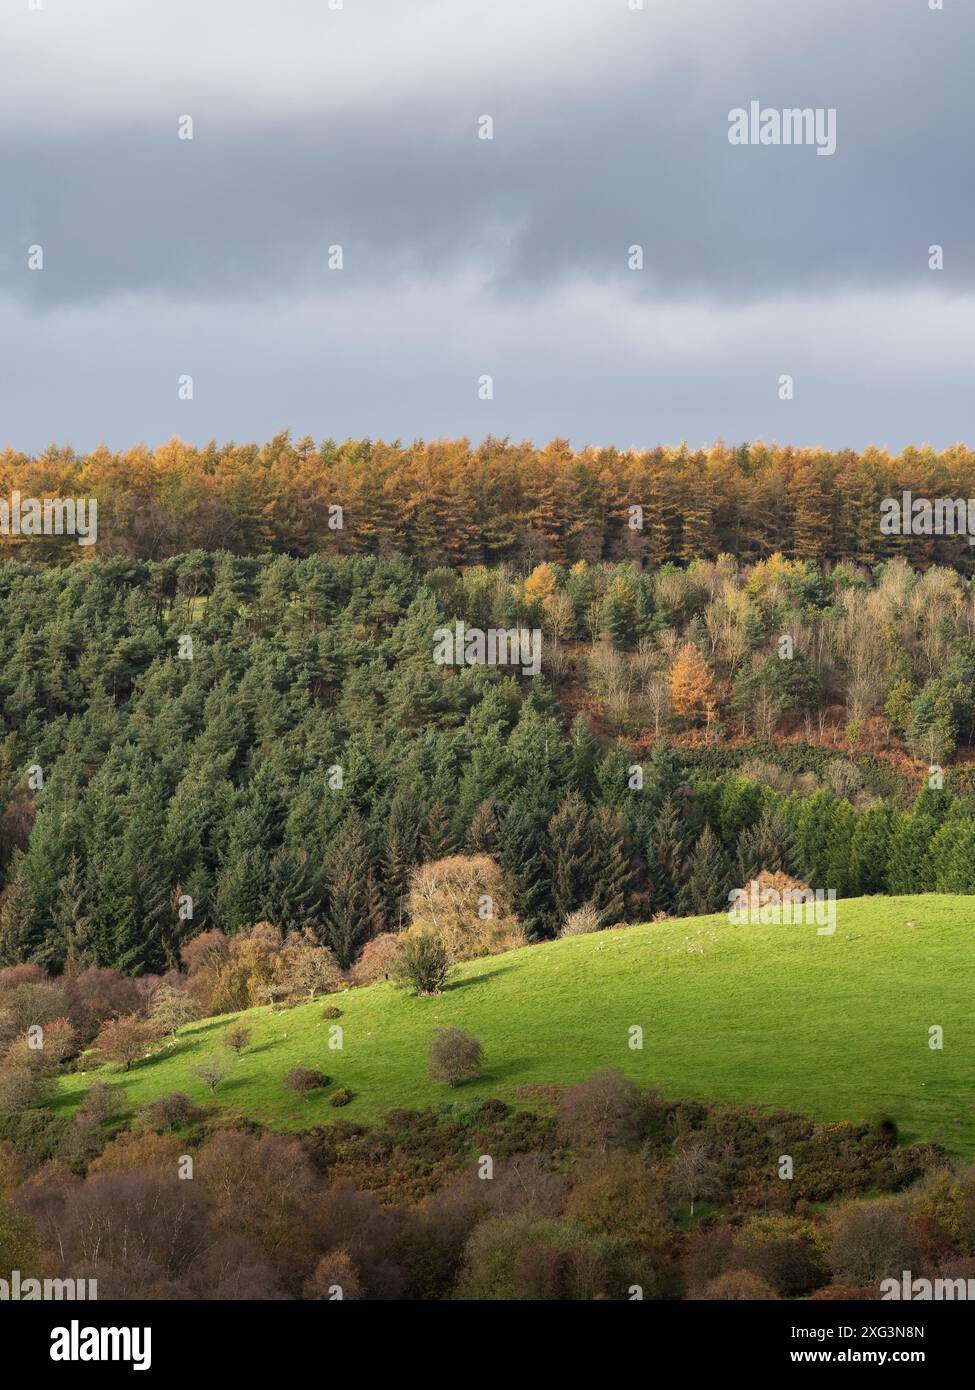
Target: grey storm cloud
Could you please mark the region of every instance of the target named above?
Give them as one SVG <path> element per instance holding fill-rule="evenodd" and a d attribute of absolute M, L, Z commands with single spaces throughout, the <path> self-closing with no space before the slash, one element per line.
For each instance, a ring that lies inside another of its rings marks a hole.
<path fill-rule="evenodd" d="M 534 433 L 622 443 L 760 433 L 835 444 L 956 438 L 967 430 L 965 376 L 950 353 L 968 345 L 968 298 L 975 293 L 970 162 L 975 12 L 950 2 L 942 13 L 913 0 L 647 0 L 642 13 L 619 0 L 348 0 L 336 11 L 324 0 L 124 0 L 47 0 L 41 13 L 8 5 L 0 129 L 0 310 L 7 325 L 0 403 L 11 443 L 36 448 L 55 434 L 83 445 L 175 432 L 240 437 L 300 423 L 314 434 Z M 728 142 L 728 112 L 756 100 L 764 107 L 836 108 L 837 151 L 826 159 L 809 147 L 735 147 Z M 798 361 L 802 383 L 789 416 L 761 394 Z M 189 411 L 164 397 L 192 358 L 206 363 Z M 479 414 L 469 375 L 494 369 L 497 420 Z M 627 271 L 627 246 L 644 246 L 645 272 Z M 27 246 L 44 246 L 44 272 L 27 271 Z M 945 271 L 928 271 L 928 246 L 945 246 Z M 344 272 L 328 271 L 327 247 L 344 246 Z M 494 118 L 494 141 L 475 139 L 480 115 Z M 192 115 L 194 140 L 177 140 L 177 119 Z M 902 362 L 900 335 L 916 349 Z M 885 340 L 863 342 L 873 323 Z"/>

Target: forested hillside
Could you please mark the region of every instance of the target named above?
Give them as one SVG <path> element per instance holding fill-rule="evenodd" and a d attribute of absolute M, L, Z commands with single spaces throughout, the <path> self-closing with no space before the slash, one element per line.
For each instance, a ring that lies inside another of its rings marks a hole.
<path fill-rule="evenodd" d="M 975 810 L 963 769 L 947 768 L 943 788 L 927 785 L 927 765 L 902 778 L 883 757 L 858 753 L 859 725 L 870 717 L 940 758 L 971 738 L 973 650 L 971 585 L 945 569 L 917 576 L 898 563 L 870 574 L 775 561 L 740 576 L 731 562 L 642 572 L 628 565 L 425 571 L 407 557 L 245 558 L 198 552 L 160 564 L 116 557 L 64 568 L 0 567 L 2 867 L 1 962 L 112 966 L 134 974 L 173 967 L 189 938 L 212 926 L 231 934 L 264 919 L 285 931 L 308 928 L 349 968 L 370 936 L 403 926 L 412 868 L 456 854 L 488 856 L 501 868 L 504 911 L 530 941 L 558 934 L 572 911 L 587 906 L 600 924 L 724 908 L 729 890 L 764 868 L 843 894 L 975 891 Z M 529 679 L 495 666 L 440 667 L 430 659 L 434 629 L 459 617 L 470 623 L 539 623 L 545 637 L 543 675 Z M 780 720 L 807 719 L 811 733 L 834 700 L 845 700 L 847 752 L 770 741 Z M 723 727 L 760 740 L 732 750 L 715 746 Z M 795 654 L 784 661 L 776 648 L 782 630 L 794 633 Z M 667 740 L 691 730 L 701 746 L 685 751 Z"/>

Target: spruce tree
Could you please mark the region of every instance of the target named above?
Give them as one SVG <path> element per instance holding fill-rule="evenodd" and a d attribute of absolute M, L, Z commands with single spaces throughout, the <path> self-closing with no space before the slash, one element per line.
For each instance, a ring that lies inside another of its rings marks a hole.
<path fill-rule="evenodd" d="M 786 823 L 772 808 L 767 806 L 757 822 L 739 833 L 736 866 L 737 887 L 746 886 L 763 870 L 794 875 L 796 867 L 796 844 L 795 837 Z"/>
<path fill-rule="evenodd" d="M 718 838 L 710 826 L 705 825 L 688 860 L 686 880 L 680 890 L 678 901 L 679 910 L 686 915 L 701 915 L 715 913 L 727 908 L 729 891 L 733 887 L 728 859 Z"/>
<path fill-rule="evenodd" d="M 365 825 L 357 812 L 350 815 L 343 831 L 330 848 L 326 868 L 328 891 L 328 905 L 325 924 L 325 936 L 341 967 L 346 970 L 353 964 L 365 942 L 386 928 Z"/>
<path fill-rule="evenodd" d="M 681 821 L 675 799 L 667 795 L 656 817 L 648 849 L 648 859 L 652 881 L 652 901 L 654 909 L 671 914 L 675 909 L 687 870 Z"/>
<path fill-rule="evenodd" d="M 442 801 L 438 799 L 433 804 L 423 824 L 421 842 L 424 859 L 428 862 L 448 856 L 456 851 L 456 844 L 446 809 Z"/>
<path fill-rule="evenodd" d="M 544 825 L 539 816 L 523 806 L 511 804 L 500 819 L 497 860 L 510 876 L 514 885 L 513 909 L 529 939 L 534 940 L 554 936 L 559 926 L 551 909 L 548 843 Z"/>
<path fill-rule="evenodd" d="M 586 719 L 580 714 L 575 717 L 570 730 L 569 744 L 568 785 L 580 794 L 586 802 L 591 803 L 597 792 L 596 770 L 599 760 L 599 750 Z"/>
<path fill-rule="evenodd" d="M 624 820 L 621 813 L 609 807 L 600 807 L 593 813 L 591 822 L 592 832 L 592 877 L 588 900 L 600 914 L 602 925 L 608 926 L 627 920 L 628 899 L 634 876 L 629 855 Z"/>
<path fill-rule="evenodd" d="M 548 824 L 548 836 L 551 849 L 551 908 L 560 926 L 569 913 L 588 899 L 594 872 L 593 839 L 590 813 L 579 793 L 572 792 L 564 801 Z"/>
<path fill-rule="evenodd" d="M 412 789 L 406 788 L 397 792 L 391 803 L 386 831 L 386 845 L 381 867 L 383 891 L 387 919 L 395 930 L 404 924 L 405 901 L 408 890 L 410 873 L 422 858 L 421 827 L 423 819 L 423 804 Z"/>

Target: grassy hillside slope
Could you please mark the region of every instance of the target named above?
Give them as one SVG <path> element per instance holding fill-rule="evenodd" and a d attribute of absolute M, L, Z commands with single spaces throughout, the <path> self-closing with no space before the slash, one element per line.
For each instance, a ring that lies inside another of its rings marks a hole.
<path fill-rule="evenodd" d="M 278 1014 L 261 1007 L 245 1015 L 254 1032 L 252 1045 L 231 1067 L 215 1098 L 223 1106 L 283 1129 L 306 1128 L 338 1118 L 367 1119 L 391 1107 L 417 1107 L 454 1098 L 510 1097 L 519 1085 L 576 1082 L 600 1067 L 616 1067 L 671 1096 L 787 1107 L 829 1122 L 890 1114 L 906 1140 L 933 1139 L 968 1157 L 975 1150 L 975 896 L 926 896 L 841 901 L 835 935 L 818 936 L 815 926 L 731 926 L 724 916 L 675 920 L 554 942 L 463 965 L 443 996 L 416 1000 L 385 984 L 322 999 Z M 58 1104 L 71 1109 L 96 1076 L 123 1087 L 132 1107 L 176 1089 L 209 1100 L 192 1070 L 220 1044 L 229 1016 L 193 1024 L 126 1074 L 114 1066 L 68 1077 Z M 460 1025 L 482 1040 L 487 1060 L 482 1080 L 453 1091 L 427 1077 L 426 1047 L 439 1025 Z M 333 1085 L 304 1102 L 280 1088 L 281 1076 L 296 1064 L 325 1070 Z M 329 1052 L 325 1005 L 342 1008 L 343 1050 Z M 356 1099 L 344 1109 L 331 1108 L 328 1097 L 340 1086 L 351 1087 Z M 943 1051 L 928 1047 L 931 1026 L 944 1028 Z M 643 1028 L 643 1050 L 629 1048 L 629 1029 Z"/>

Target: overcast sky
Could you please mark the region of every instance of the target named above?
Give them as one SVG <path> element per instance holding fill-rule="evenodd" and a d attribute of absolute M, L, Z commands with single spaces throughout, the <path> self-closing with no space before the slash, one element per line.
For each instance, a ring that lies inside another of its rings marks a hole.
<path fill-rule="evenodd" d="M 643 0 L 473 0 L 308 0 L 41 0 L 0 0 L 0 443 L 36 452 L 53 441 L 85 449 L 147 442 L 267 439 L 284 427 L 297 436 L 570 438 L 576 446 L 766 439 L 829 447 L 969 442 L 975 361 L 974 4 L 953 0 L 931 12 L 928 0 Z M 823 158 L 813 146 L 732 146 L 728 113 L 755 100 L 764 108 L 836 108 L 836 154 Z M 644 271 L 628 269 L 631 245 L 644 247 Z M 944 246 L 944 270 L 929 269 L 931 245 Z M 180 376 L 193 376 L 193 401 L 178 399 Z M 794 377 L 794 400 L 780 400 L 779 377 Z M 328 248 L 342 245 L 344 268 L 329 270 Z M 494 400 L 478 399 L 481 376 L 494 378 Z M 478 119 L 493 118 L 494 140 L 478 139 Z M 43 270 L 27 268 L 31 246 L 43 247 Z M 193 117 L 193 140 L 177 138 L 184 115 Z"/>

